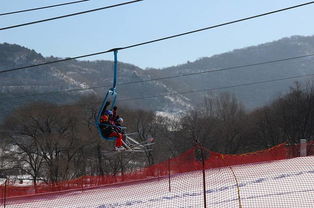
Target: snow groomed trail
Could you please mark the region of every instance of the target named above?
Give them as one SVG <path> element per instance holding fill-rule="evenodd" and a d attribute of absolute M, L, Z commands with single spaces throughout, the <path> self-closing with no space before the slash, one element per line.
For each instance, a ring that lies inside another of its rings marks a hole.
<path fill-rule="evenodd" d="M 242 206 L 244 208 L 286 208 L 290 207 L 301 208 L 305 208 L 314 207 L 314 156 L 309 156 L 264 163 L 235 166 L 231 167 L 232 171 L 229 167 L 219 168 L 206 170 L 206 193 L 207 207 L 222 207 L 229 208 Z M 48 198 L 29 200 L 28 202 L 19 204 L 18 203 L 7 205 L 8 208 L 119 208 L 125 207 L 134 208 L 199 208 L 203 207 L 203 196 L 202 171 L 195 171 L 190 173 L 178 174 L 171 177 L 171 190 L 169 190 L 169 181 L 167 177 L 149 181 L 123 185 L 110 186 L 106 187 L 69 193 Z M 239 201 L 237 185 L 232 172 L 233 170 L 238 182 L 240 199 Z"/>

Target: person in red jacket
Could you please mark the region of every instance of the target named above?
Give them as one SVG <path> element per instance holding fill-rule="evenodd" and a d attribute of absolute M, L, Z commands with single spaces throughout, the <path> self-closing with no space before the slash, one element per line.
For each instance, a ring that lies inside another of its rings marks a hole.
<path fill-rule="evenodd" d="M 103 137 L 110 138 L 115 138 L 115 150 L 124 150 L 123 144 L 122 139 L 123 141 L 123 134 L 121 130 L 118 126 L 116 126 L 113 120 L 113 112 L 110 110 L 106 110 L 102 116 L 100 117 L 100 121 L 103 125 L 102 132 Z"/>

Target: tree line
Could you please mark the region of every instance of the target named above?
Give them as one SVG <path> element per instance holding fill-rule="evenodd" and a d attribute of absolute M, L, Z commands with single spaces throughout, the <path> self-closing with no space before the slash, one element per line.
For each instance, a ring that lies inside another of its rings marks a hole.
<path fill-rule="evenodd" d="M 0 175 L 27 175 L 32 179 L 35 186 L 38 181 L 43 181 L 47 183 L 54 183 L 76 178 L 87 175 L 115 175 L 135 171 L 142 167 L 149 166 L 175 156 L 196 144 L 200 144 L 213 151 L 231 154 L 250 152 L 267 148 L 285 142 L 292 144 L 298 143 L 300 139 L 312 140 L 314 135 L 314 85 L 310 82 L 303 85 L 296 83 L 288 93 L 279 97 L 269 104 L 252 111 L 247 111 L 238 99 L 233 95 L 227 93 L 207 94 L 201 104 L 192 110 L 176 117 L 159 116 L 155 112 L 132 109 L 122 106 L 118 108 L 120 114 L 124 119 L 129 132 L 136 132 L 138 141 L 143 141 L 150 136 L 156 139 L 152 151 L 147 151 L 143 153 L 122 153 L 106 156 L 104 152 L 113 151 L 113 142 L 102 140 L 98 135 L 94 122 L 99 107 L 100 99 L 94 96 L 85 97 L 76 103 L 69 105 L 58 105 L 50 103 L 33 103 L 17 109 L 6 118 L 0 130 L 1 134 Z"/>

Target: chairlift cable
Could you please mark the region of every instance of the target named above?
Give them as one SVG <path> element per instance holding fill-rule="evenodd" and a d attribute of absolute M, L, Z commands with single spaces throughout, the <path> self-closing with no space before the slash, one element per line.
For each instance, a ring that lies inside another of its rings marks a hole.
<path fill-rule="evenodd" d="M 29 12 L 39 10 L 51 8 L 63 6 L 72 4 L 76 4 L 86 2 L 91 0 L 78 0 L 80 1 L 75 1 L 64 3 L 52 5 L 40 7 L 27 9 L 20 10 L 8 12 L 2 13 L 0 13 L 0 16 L 3 16 L 15 14 Z"/>
<path fill-rule="evenodd" d="M 149 96 L 145 97 L 127 98 L 123 98 L 119 99 L 119 102 L 132 101 L 137 100 L 141 100 L 157 98 L 162 97 L 174 95 L 180 95 L 194 93 L 199 93 L 209 91 L 214 91 L 242 87 L 257 85 L 261 84 L 270 83 L 281 81 L 297 79 L 309 77 L 314 77 L 314 73 L 310 74 L 297 75 L 281 78 L 272 79 L 268 80 L 257 81 L 244 83 L 241 83 L 233 85 L 219 87 L 211 88 L 195 89 L 197 90 L 182 91 L 171 93 L 167 93 L 156 95 Z M 95 104 L 99 104 L 97 103 L 92 103 Z M 66 106 L 61 106 L 64 107 L 68 107 Z"/>
<path fill-rule="evenodd" d="M 314 1 L 310 1 L 312 2 L 309 2 L 293 6 L 281 9 L 268 12 L 248 17 L 216 25 L 198 29 L 178 34 L 165 37 L 157 39 L 139 43 L 123 47 L 117 48 L 116 49 L 119 50 L 123 50 L 148 44 L 175 38 L 195 33 L 220 27 L 236 23 L 243 21 L 245 21 L 256 18 L 281 12 L 288 10 L 294 9 L 300 7 L 306 6 L 314 3 Z M 1 69 L 0 73 L 4 73 L 16 71 L 24 69 L 36 67 L 51 64 L 63 62 L 71 60 L 89 57 L 107 53 L 111 52 L 115 49 L 111 49 L 110 50 L 102 51 L 89 54 L 82 55 L 74 57 L 56 60 L 56 61 L 47 62 L 31 65 L 14 68 L 2 70 Z"/>
<path fill-rule="evenodd" d="M 188 73 L 176 75 L 157 78 L 147 80 L 133 81 L 121 83 L 120 82 L 119 86 L 122 86 L 134 84 L 138 84 L 148 82 L 172 79 L 197 75 L 201 74 L 218 72 L 236 70 L 249 67 L 257 66 L 275 63 L 283 62 L 293 60 L 310 57 L 314 56 L 314 52 L 313 54 L 302 55 L 298 56 L 279 59 L 261 62 L 246 64 L 221 68 L 213 69 L 197 72 Z M 19 96 L 11 97 L 4 97 L 2 98 L 8 99 L 12 99 L 29 97 L 36 96 L 43 96 L 53 94 L 64 93 L 68 93 L 80 91 L 84 91 L 102 88 L 110 87 L 110 85 L 103 85 L 101 86 L 96 86 L 82 89 L 80 88 L 64 90 L 50 92 L 40 93 L 28 95 Z"/>
<path fill-rule="evenodd" d="M 0 28 L 0 31 L 11 29 L 19 27 L 28 26 L 26 25 L 31 25 L 44 22 L 50 21 L 58 19 L 62 19 L 65 18 L 79 15 L 89 13 L 98 11 L 108 9 L 115 7 L 122 6 L 127 4 L 136 3 L 144 0 L 133 0 L 135 1 L 131 1 L 118 4 L 102 7 L 94 9 L 69 14 L 55 17 L 39 20 L 25 23 L 9 26 Z"/>
<path fill-rule="evenodd" d="M 273 79 L 268 80 L 258 81 L 243 83 L 232 85 L 220 87 L 210 88 L 200 89 L 185 91 L 169 93 L 166 93 L 162 95 L 151 96 L 134 98 L 130 98 L 120 99 L 120 102 L 125 101 L 142 100 L 146 99 L 150 99 L 168 96 L 175 95 L 180 95 L 194 93 L 198 93 L 202 92 L 211 91 L 221 90 L 235 88 L 249 86 L 275 82 L 287 80 L 302 78 L 308 77 L 312 77 L 314 76 L 314 72 L 313 74 L 309 74 L 292 76 L 288 77 Z"/>

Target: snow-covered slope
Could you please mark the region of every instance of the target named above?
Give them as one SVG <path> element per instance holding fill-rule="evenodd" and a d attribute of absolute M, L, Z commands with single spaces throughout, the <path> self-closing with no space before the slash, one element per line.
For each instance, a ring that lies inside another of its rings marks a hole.
<path fill-rule="evenodd" d="M 207 207 L 213 207 L 238 208 L 240 203 L 243 208 L 307 208 L 314 207 L 313 197 L 314 193 L 314 156 L 309 157 L 303 157 L 267 163 L 236 166 L 229 168 L 214 169 L 206 171 L 206 193 Z M 123 207 L 138 208 L 199 208 L 203 207 L 203 199 L 202 171 L 183 174 L 179 174 L 171 177 L 171 191 L 169 191 L 169 183 L 168 178 L 164 178 L 146 182 L 124 185 L 123 184 L 95 189 L 75 192 L 48 198 L 38 199 L 21 204 L 13 204 L 6 206 L 12 208 L 109 208 L 119 208 Z M 238 182 L 239 192 L 238 191 L 234 174 Z"/>

